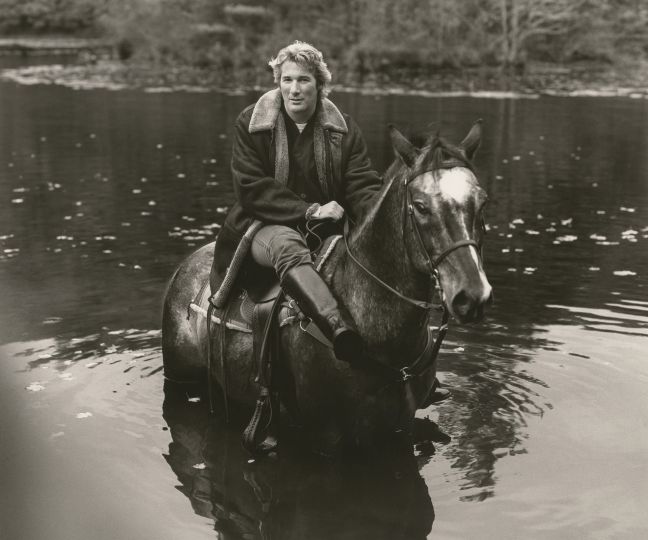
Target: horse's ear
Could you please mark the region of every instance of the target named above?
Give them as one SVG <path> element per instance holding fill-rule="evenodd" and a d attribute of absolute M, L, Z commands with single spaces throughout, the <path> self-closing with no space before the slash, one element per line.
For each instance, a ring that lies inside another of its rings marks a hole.
<path fill-rule="evenodd" d="M 465 138 L 459 145 L 465 152 L 468 159 L 472 160 L 476 152 L 480 145 L 481 139 L 482 127 L 482 119 L 478 119 L 474 124 Z"/>
<path fill-rule="evenodd" d="M 391 124 L 388 125 L 392 145 L 395 150 L 409 168 L 413 166 L 419 154 L 419 150 L 403 135 Z"/>

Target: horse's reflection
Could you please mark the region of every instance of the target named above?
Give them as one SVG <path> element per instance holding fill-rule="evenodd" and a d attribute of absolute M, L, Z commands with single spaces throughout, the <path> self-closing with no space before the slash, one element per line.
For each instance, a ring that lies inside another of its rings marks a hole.
<path fill-rule="evenodd" d="M 168 383 L 165 388 L 164 417 L 171 431 L 172 440 L 167 460 L 180 482 L 178 489 L 188 497 L 196 514 L 214 519 L 215 528 L 223 539 L 323 539 L 340 538 L 357 539 L 406 538 L 411 540 L 426 538 L 432 527 L 434 511 L 425 483 L 419 474 L 416 459 L 409 445 L 395 443 L 371 458 L 350 459 L 332 464 L 310 457 L 290 443 L 283 445 L 279 456 L 248 463 L 249 456 L 242 448 L 238 430 L 229 428 L 212 416 L 202 404 L 189 402 L 186 393 Z"/>

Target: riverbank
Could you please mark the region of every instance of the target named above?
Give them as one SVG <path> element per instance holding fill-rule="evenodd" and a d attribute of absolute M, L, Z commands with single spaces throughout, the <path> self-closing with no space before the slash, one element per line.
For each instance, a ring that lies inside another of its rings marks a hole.
<path fill-rule="evenodd" d="M 505 96 L 512 95 L 532 97 L 543 95 L 574 95 L 623 96 L 635 98 L 648 98 L 648 62 L 638 62 L 621 66 L 584 62 L 565 65 L 535 63 L 527 65 L 523 71 L 507 73 L 498 68 L 484 67 L 455 70 L 448 69 L 436 70 L 393 69 L 388 72 L 363 74 L 343 72 L 336 74 L 336 89 L 379 94 L 481 95 Z M 108 60 L 99 60 L 88 63 L 68 65 L 52 64 L 6 69 L 0 72 L 0 78 L 22 84 L 56 84 L 78 89 L 105 88 L 115 90 L 134 88 L 151 92 L 180 91 L 202 92 L 217 91 L 232 93 L 253 89 L 263 89 L 272 86 L 270 73 L 262 70 L 251 70 L 228 73 L 186 66 L 173 66 L 159 67 Z"/>

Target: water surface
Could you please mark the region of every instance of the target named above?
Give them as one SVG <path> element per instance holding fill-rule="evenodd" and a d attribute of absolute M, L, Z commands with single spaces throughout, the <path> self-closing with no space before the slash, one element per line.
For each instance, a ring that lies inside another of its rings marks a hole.
<path fill-rule="evenodd" d="M 648 404 L 647 400 L 648 274 L 648 101 L 623 98 L 480 99 L 338 93 L 333 99 L 361 125 L 377 168 L 384 169 L 391 156 L 386 126 L 390 121 L 405 129 L 440 129 L 451 139 L 461 139 L 476 118 L 484 119 L 485 135 L 476 163 L 489 197 L 486 266 L 497 300 L 486 321 L 478 326 L 452 326 L 440 360 L 440 379 L 453 389 L 453 400 L 420 413 L 434 422 L 425 442 L 407 456 L 387 449 L 373 459 L 335 465 L 299 455 L 282 455 L 274 462 L 248 464 L 236 431 L 211 418 L 196 395 L 164 392 L 159 341 L 161 299 L 171 271 L 192 249 L 214 238 L 233 199 L 227 166 L 234 118 L 257 94 L 176 93 L 102 90 L 80 91 L 49 85 L 22 86 L 3 81 L 0 85 L 0 344 L 0 530 L 2 538 L 47 539 L 94 538 L 639 538 L 648 534 L 644 508 L 648 502 Z"/>

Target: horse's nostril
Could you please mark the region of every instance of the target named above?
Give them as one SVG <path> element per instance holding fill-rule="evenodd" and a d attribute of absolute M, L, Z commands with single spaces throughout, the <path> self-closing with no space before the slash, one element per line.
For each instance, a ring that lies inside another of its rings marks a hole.
<path fill-rule="evenodd" d="M 453 297 L 452 303 L 453 311 L 457 314 L 462 317 L 466 316 L 470 309 L 472 303 L 469 295 L 463 290 L 461 290 Z"/>
<path fill-rule="evenodd" d="M 488 291 L 484 291 L 485 294 L 479 295 L 474 295 L 463 289 L 453 297 L 451 304 L 453 313 L 463 322 L 468 322 L 480 320 L 484 314 L 484 307 L 492 304 L 493 300 L 493 296 L 492 289 Z"/>

